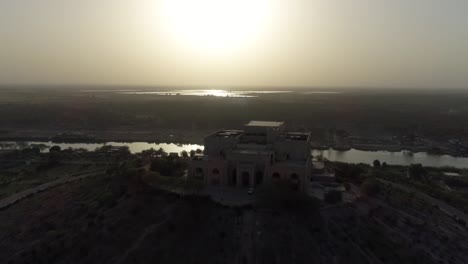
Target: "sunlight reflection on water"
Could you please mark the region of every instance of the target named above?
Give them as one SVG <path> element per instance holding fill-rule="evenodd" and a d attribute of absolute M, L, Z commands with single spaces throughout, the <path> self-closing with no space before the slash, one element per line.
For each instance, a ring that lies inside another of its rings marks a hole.
<path fill-rule="evenodd" d="M 239 90 L 217 89 L 196 89 L 160 90 L 152 90 L 148 89 L 140 90 L 130 90 L 132 89 L 116 90 L 106 89 L 102 90 L 96 89 L 98 90 L 82 90 L 82 92 L 109 93 L 113 93 L 129 95 L 149 95 L 172 96 L 195 96 L 218 97 L 248 98 L 257 97 L 261 95 L 274 94 L 284 94 L 288 93 L 292 94 L 296 93 L 297 94 L 309 95 L 316 94 L 340 94 L 343 92 L 333 91 L 307 90 Z"/>
<path fill-rule="evenodd" d="M 205 146 L 194 144 L 185 144 L 163 143 L 134 142 L 118 142 L 96 143 L 56 143 L 49 141 L 33 141 L 29 142 L 2 142 L 10 146 L 4 149 L 21 149 L 25 147 L 30 145 L 34 145 L 38 146 L 43 145 L 47 147 L 43 149 L 43 152 L 48 152 L 49 148 L 53 146 L 59 146 L 63 149 L 71 148 L 74 149 L 85 149 L 89 151 L 93 151 L 105 145 L 109 145 L 119 147 L 123 146 L 127 146 L 131 153 L 138 153 L 144 150 L 147 150 L 151 148 L 157 149 L 161 148 L 165 151 L 169 153 L 173 152 L 178 153 L 185 151 L 190 152 L 188 151 L 199 149 L 203 150 Z"/>
<path fill-rule="evenodd" d="M 350 163 L 363 163 L 372 164 L 375 159 L 385 162 L 392 165 L 407 165 L 419 163 L 425 166 L 441 167 L 446 166 L 450 166 L 460 168 L 468 168 L 468 157 L 455 157 L 447 155 L 431 155 L 424 152 L 414 153 L 410 155 L 407 151 L 394 152 L 382 151 L 364 151 L 353 149 L 346 151 L 340 151 L 329 149 L 327 150 L 313 150 L 311 155 L 318 156 L 322 156 L 331 161 L 336 161 Z M 76 149 L 83 148 L 89 151 L 93 151 L 97 148 L 105 145 L 120 146 L 128 146 L 131 153 L 137 153 L 152 148 L 156 149 L 163 148 L 167 153 L 174 152 L 179 153 L 184 150 L 188 152 L 191 150 L 204 149 L 204 145 L 190 144 L 158 143 L 138 142 L 118 142 L 96 143 L 64 143 L 42 142 L 0 142 L 4 145 L 2 149 L 21 149 L 29 145 L 34 145 L 38 146 L 43 144 L 46 148 L 43 149 L 44 152 L 48 152 L 48 148 L 57 145 L 64 149 L 71 148 Z"/>
<path fill-rule="evenodd" d="M 318 156 L 322 156 L 330 161 L 334 161 L 350 163 L 363 163 L 372 164 L 374 160 L 378 159 L 381 162 L 385 162 L 392 165 L 402 165 L 406 166 L 419 163 L 425 166 L 439 167 L 450 166 L 458 168 L 468 168 L 468 157 L 455 157 L 447 155 L 433 155 L 423 152 L 414 153 L 407 151 L 390 152 L 388 151 L 365 151 L 353 149 L 346 151 L 341 151 L 330 149 L 325 150 L 313 150 L 311 155 Z"/>
<path fill-rule="evenodd" d="M 237 97 L 237 98 L 241 97 L 245 98 L 252 97 L 257 97 L 256 93 L 257 94 L 268 94 L 285 93 L 289 93 L 292 91 L 233 91 L 218 89 L 203 89 L 199 90 L 186 90 L 164 91 L 128 91 L 118 92 L 121 94 L 128 94 L 141 95 L 145 94 L 166 95 L 170 95 L 175 96 L 173 95 L 194 96 L 203 96 L 224 97 Z"/>

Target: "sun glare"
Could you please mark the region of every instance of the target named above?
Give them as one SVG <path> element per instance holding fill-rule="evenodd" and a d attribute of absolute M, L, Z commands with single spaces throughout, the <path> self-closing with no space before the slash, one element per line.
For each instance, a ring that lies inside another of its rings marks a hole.
<path fill-rule="evenodd" d="M 162 4 L 160 7 L 162 22 L 166 32 L 167 32 L 176 40 L 176 44 L 195 49 L 199 52 L 208 53 L 231 53 L 237 50 L 251 45 L 260 38 L 262 34 L 267 28 L 271 15 L 272 3 L 268 0 L 162 0 Z"/>

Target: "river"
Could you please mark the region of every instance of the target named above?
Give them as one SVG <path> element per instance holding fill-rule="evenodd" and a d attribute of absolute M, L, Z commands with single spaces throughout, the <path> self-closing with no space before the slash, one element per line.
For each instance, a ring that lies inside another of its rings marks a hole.
<path fill-rule="evenodd" d="M 385 162 L 391 165 L 407 165 L 419 163 L 425 166 L 439 167 L 448 166 L 459 168 L 468 168 L 468 158 L 464 157 L 455 157 L 447 155 L 433 155 L 423 152 L 417 153 L 413 153 L 406 151 L 395 152 L 383 151 L 364 151 L 353 149 L 346 151 L 339 151 L 330 149 L 328 150 L 313 150 L 312 154 L 316 156 L 321 155 L 325 158 L 331 161 L 336 161 L 350 163 L 364 163 L 371 164 L 377 159 L 381 162 Z M 82 148 L 92 152 L 97 148 L 105 145 L 120 146 L 128 146 L 131 153 L 137 153 L 150 148 L 158 149 L 161 148 L 168 152 L 175 152 L 179 153 L 183 151 L 187 151 L 199 149 L 204 150 L 203 145 L 191 144 L 158 143 L 136 142 L 118 142 L 96 143 L 54 143 L 50 142 L 0 142 L 4 149 L 19 148 L 34 144 L 38 145 L 42 144 L 48 147 L 59 145 L 62 149 L 71 148 L 75 149 Z M 45 153 L 49 149 L 44 149 Z"/>
<path fill-rule="evenodd" d="M 101 147 L 105 145 L 120 146 L 128 146 L 131 153 L 138 153 L 144 150 L 152 148 L 157 149 L 161 148 L 168 153 L 175 152 L 179 153 L 185 150 L 185 151 L 189 152 L 192 150 L 200 149 L 203 150 L 204 148 L 202 145 L 190 144 L 158 143 L 138 142 L 118 142 L 96 143 L 55 143 L 50 141 L 46 142 L 33 141 L 29 142 L 0 142 L 5 145 L 9 145 L 4 149 L 20 149 L 27 146 L 32 145 L 44 145 L 48 147 L 59 146 L 63 149 L 71 148 L 74 149 L 85 149 L 89 151 L 93 151 L 97 148 Z M 48 152 L 48 148 L 44 148 L 43 152 Z"/>
<path fill-rule="evenodd" d="M 322 151 L 318 150 L 312 150 L 312 155 L 321 155 L 325 158 L 331 161 L 336 161 L 350 163 L 363 163 L 372 164 L 374 160 L 378 159 L 381 162 L 385 162 L 391 165 L 407 165 L 419 163 L 424 166 L 439 167 L 449 166 L 459 168 L 468 168 L 468 158 L 464 157 L 455 157 L 447 155 L 432 155 L 425 152 L 414 153 L 407 151 L 392 152 L 386 151 L 364 151 L 353 149 L 346 151 L 339 151 L 331 149 Z"/>

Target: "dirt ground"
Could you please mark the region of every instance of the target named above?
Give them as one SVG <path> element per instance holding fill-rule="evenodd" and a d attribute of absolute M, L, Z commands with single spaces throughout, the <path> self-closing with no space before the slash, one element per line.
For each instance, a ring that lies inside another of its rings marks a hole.
<path fill-rule="evenodd" d="M 203 197 L 183 197 L 150 188 L 137 179 L 104 176 L 86 179 L 55 188 L 36 195 L 0 212 L 0 263 L 223 263 L 435 263 L 438 258 L 428 256 L 418 247 L 411 248 L 403 239 L 398 243 L 379 226 L 392 221 L 384 209 L 375 210 L 372 216 L 359 206 L 345 205 L 327 208 L 306 210 L 262 208 L 258 206 L 238 208 L 231 208 L 218 205 Z M 416 231 L 423 233 L 421 225 L 409 224 L 392 228 L 396 230 L 401 229 L 409 234 Z M 456 242 L 448 236 L 447 241 Z M 428 235 L 432 229 L 426 228 Z"/>

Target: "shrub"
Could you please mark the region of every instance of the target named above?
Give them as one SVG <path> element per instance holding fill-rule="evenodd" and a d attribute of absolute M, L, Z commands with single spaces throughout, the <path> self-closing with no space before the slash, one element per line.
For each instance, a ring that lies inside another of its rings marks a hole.
<path fill-rule="evenodd" d="M 151 169 L 152 171 L 156 171 L 165 176 L 181 176 L 183 172 L 186 168 L 187 166 L 185 162 L 178 158 L 169 156 L 165 156 L 165 157 L 156 158 L 152 160 L 151 165 Z"/>
<path fill-rule="evenodd" d="M 342 192 L 340 191 L 333 190 L 326 193 L 324 198 L 325 202 L 332 204 L 338 203 L 342 201 Z"/>
<path fill-rule="evenodd" d="M 49 150 L 49 152 L 52 152 L 50 153 L 55 152 L 60 152 L 61 151 L 61 147 L 56 145 L 56 146 L 51 147 Z"/>
<path fill-rule="evenodd" d="M 362 185 L 361 188 L 362 193 L 367 195 L 368 196 L 375 196 L 379 193 L 380 189 L 380 187 L 377 181 L 373 178 L 369 178 L 365 180 Z"/>
<path fill-rule="evenodd" d="M 380 161 L 376 159 L 375 161 L 374 159 L 373 166 L 376 168 L 380 168 L 381 166 L 381 165 Z"/>

